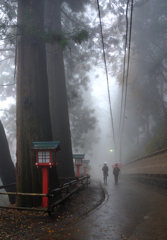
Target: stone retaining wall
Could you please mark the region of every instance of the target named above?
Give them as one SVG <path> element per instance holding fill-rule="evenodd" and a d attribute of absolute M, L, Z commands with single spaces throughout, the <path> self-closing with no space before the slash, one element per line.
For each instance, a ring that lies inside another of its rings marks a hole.
<path fill-rule="evenodd" d="M 124 164 L 122 168 L 121 169 L 121 175 L 134 181 L 136 181 L 144 183 L 158 187 L 167 189 L 167 148 L 162 150 L 154 153 L 140 158 L 133 161 L 127 164 Z"/>
<path fill-rule="evenodd" d="M 121 169 L 121 173 L 124 174 L 138 174 L 157 175 L 167 175 L 167 149 L 164 149 L 160 151 L 154 153 L 140 158 L 133 161 L 129 163 L 124 165 Z"/>

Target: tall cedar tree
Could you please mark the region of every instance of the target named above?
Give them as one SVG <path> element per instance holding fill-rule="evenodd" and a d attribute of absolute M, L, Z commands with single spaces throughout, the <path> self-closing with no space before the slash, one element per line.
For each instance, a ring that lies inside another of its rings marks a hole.
<path fill-rule="evenodd" d="M 66 87 L 64 67 L 63 56 L 62 48 L 57 44 L 47 44 L 47 64 L 49 85 L 50 103 L 50 107 L 52 126 L 52 130 L 53 140 L 57 140 L 61 141 L 61 145 L 62 151 L 58 155 L 58 166 L 57 164 L 58 172 L 59 177 L 74 177 L 74 171 L 72 153 L 71 138 L 69 122 L 68 108 Z M 50 31 L 61 32 L 61 1 L 50 0 L 52 1 L 47 1 L 46 8 L 46 16 L 50 17 L 49 25 L 47 26 Z"/>
<path fill-rule="evenodd" d="M 52 126 L 52 132 L 54 140 L 60 140 L 62 149 L 61 154 L 62 155 L 58 154 L 58 175 L 61 177 L 74 177 L 74 171 L 72 153 L 71 137 L 69 121 L 68 107 L 66 86 L 63 53 L 63 49 L 57 44 L 47 44 L 47 63 L 48 75 L 49 87 L 50 103 L 50 107 Z M 60 34 L 62 30 L 61 27 L 61 5 L 65 0 L 51 0 L 46 2 L 46 16 L 47 26 L 46 26 L 49 31 L 54 31 Z M 85 4 L 89 2 L 86 0 L 79 0 L 81 1 L 73 0 L 68 0 L 67 3 L 72 10 L 76 12 L 83 11 Z"/>
<path fill-rule="evenodd" d="M 41 37 L 41 34 L 44 30 L 44 0 L 18 0 L 18 25 L 20 29 L 20 34 L 18 34 L 17 43 L 17 114 L 17 187 L 17 191 L 22 192 L 41 192 L 41 170 L 35 167 L 35 154 L 31 150 L 33 141 L 51 141 L 52 139 L 51 124 L 49 108 L 48 83 L 47 78 L 45 43 Z M 17 205 L 22 206 L 39 206 L 41 199 L 29 197 L 26 197 L 21 197 L 17 198 Z M 58 186 L 58 180 L 55 167 L 52 171 L 52 182 L 56 186 Z"/>

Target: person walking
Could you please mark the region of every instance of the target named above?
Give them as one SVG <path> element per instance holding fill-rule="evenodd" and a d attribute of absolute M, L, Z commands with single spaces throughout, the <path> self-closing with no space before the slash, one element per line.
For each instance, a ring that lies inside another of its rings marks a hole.
<path fill-rule="evenodd" d="M 113 174 L 115 179 L 115 183 L 118 183 L 118 177 L 120 170 L 118 167 L 118 165 L 116 164 L 113 170 Z"/>
<path fill-rule="evenodd" d="M 104 163 L 104 165 L 102 169 L 103 173 L 104 183 L 107 183 L 107 180 L 109 168 L 108 169 L 107 163 Z"/>

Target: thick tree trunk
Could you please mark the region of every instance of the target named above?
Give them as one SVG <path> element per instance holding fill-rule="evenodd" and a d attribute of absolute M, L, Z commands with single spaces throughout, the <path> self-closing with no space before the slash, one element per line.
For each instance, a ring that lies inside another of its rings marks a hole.
<path fill-rule="evenodd" d="M 74 170 L 72 152 L 71 137 L 69 121 L 68 108 L 66 87 L 64 67 L 63 54 L 62 49 L 57 45 L 47 45 L 47 65 L 49 85 L 49 89 L 50 109 L 51 114 L 52 130 L 53 140 L 59 140 L 61 143 L 61 153 L 58 154 L 58 175 L 61 177 L 74 177 Z M 46 14 L 47 18 L 46 18 L 49 23 L 48 28 L 53 31 L 57 32 L 61 32 L 61 0 L 51 0 L 46 2 Z"/>
<path fill-rule="evenodd" d="M 0 156 L 0 177 L 2 181 L 3 185 L 5 185 L 16 182 L 15 169 L 14 165 L 12 161 L 9 148 L 8 143 L 3 126 L 0 120 Z M 10 186 L 5 188 L 5 190 L 8 192 L 16 192 L 16 187 L 14 186 Z M 15 202 L 15 195 L 9 195 L 9 200 L 11 204 L 14 204 Z"/>
<path fill-rule="evenodd" d="M 43 32 L 44 28 L 44 0 L 18 0 L 18 24 L 28 31 L 32 32 L 30 28 L 36 27 L 38 32 L 35 32 L 36 36 L 32 34 L 28 37 L 24 35 L 20 35 L 17 40 L 17 191 L 22 192 L 42 192 L 41 171 L 35 167 L 35 153 L 31 150 L 33 141 L 52 141 L 51 124 L 49 106 L 48 86 L 47 77 L 46 61 L 45 44 L 43 40 L 37 36 L 37 33 Z M 41 199 L 28 197 L 23 198 L 19 197 L 17 200 L 17 205 L 22 206 L 35 206 L 40 205 Z M 58 182 L 56 175 L 56 169 L 54 170 L 55 186 Z"/>

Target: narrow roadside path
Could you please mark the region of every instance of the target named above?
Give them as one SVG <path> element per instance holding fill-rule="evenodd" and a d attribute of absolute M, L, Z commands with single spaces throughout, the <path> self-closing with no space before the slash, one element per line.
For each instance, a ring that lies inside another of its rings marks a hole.
<path fill-rule="evenodd" d="M 157 188 L 156 187 L 143 184 L 138 184 L 134 183 L 132 184 L 134 191 L 135 191 L 140 194 L 141 198 L 144 197 L 149 204 L 148 206 L 147 213 L 143 218 L 140 223 L 134 231 L 130 239 L 145 240 L 166 240 L 167 238 L 167 189 L 163 189 Z"/>
<path fill-rule="evenodd" d="M 87 240 L 120 240 L 124 239 L 147 240 L 167 240 L 167 230 L 166 226 L 167 222 L 167 195 L 164 191 L 158 190 L 144 184 L 132 183 L 123 179 L 119 181 L 118 185 L 115 185 L 114 180 L 110 178 L 107 185 L 102 184 L 106 195 L 105 201 L 95 210 L 75 223 L 69 225 L 57 234 L 51 239 Z"/>
<path fill-rule="evenodd" d="M 140 196 L 137 192 L 134 193 L 129 183 L 125 183 L 124 181 L 120 180 L 119 184 L 115 186 L 113 179 L 110 179 L 107 185 L 102 184 L 106 195 L 105 201 L 96 209 L 88 215 L 83 218 L 75 224 L 71 224 L 62 231 L 57 235 L 57 239 L 82 240 L 101 240 L 112 239 L 116 240 L 121 239 L 128 239 L 132 234 L 134 230 L 139 224 L 141 220 L 146 215 L 148 207 L 148 202 L 145 198 Z M 140 198 L 140 203 L 136 204 L 139 200 Z"/>
<path fill-rule="evenodd" d="M 108 184 L 99 183 L 99 181 L 92 181 L 90 186 L 75 194 L 65 203 L 60 206 L 52 217 L 45 213 L 0 209 L 0 227 L 1 225 L 0 239 L 11 239 L 52 240 L 54 239 L 59 240 L 67 239 L 66 240 L 123 240 L 167 240 L 167 189 L 160 189 L 153 186 L 128 181 L 121 178 L 116 186 L 112 178 L 108 180 Z"/>

